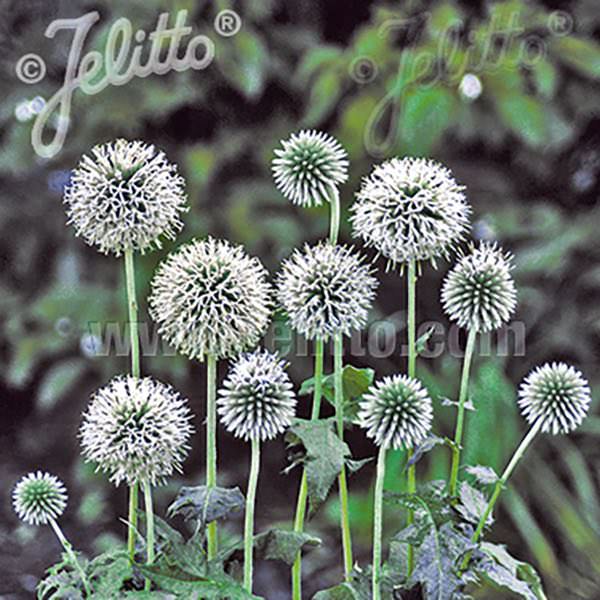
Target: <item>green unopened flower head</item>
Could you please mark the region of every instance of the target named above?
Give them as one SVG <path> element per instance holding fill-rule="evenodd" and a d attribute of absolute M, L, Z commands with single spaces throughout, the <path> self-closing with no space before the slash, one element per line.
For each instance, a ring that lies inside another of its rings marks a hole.
<path fill-rule="evenodd" d="M 457 183 L 449 169 L 439 163 L 428 159 L 407 157 L 391 159 L 376 166 L 370 175 L 364 179 L 355 202 L 351 208 L 352 214 L 351 219 L 354 235 L 386 257 L 389 265 L 404 264 L 410 261 L 431 261 L 435 264 L 437 258 L 448 258 L 450 252 L 465 236 L 470 226 L 469 219 L 471 211 L 464 194 L 464 187 Z"/>
<path fill-rule="evenodd" d="M 366 435 L 374 440 L 375 444 L 387 448 L 402 449 L 409 449 L 420 444 L 427 436 L 430 431 L 433 417 L 432 402 L 426 390 L 418 380 L 404 375 L 387 376 L 373 385 L 361 399 L 358 415 L 359 424 L 366 430 Z"/>
<path fill-rule="evenodd" d="M 512 266 L 512 256 L 502 251 L 497 245 L 483 242 L 472 253 L 461 258 L 448 274 L 442 288 L 442 302 L 444 310 L 450 319 L 461 327 L 479 332 L 488 332 L 499 328 L 509 321 L 515 310 L 517 301 L 516 288 L 511 274 Z"/>
<path fill-rule="evenodd" d="M 202 240 L 195 240 L 183 246 L 160 265 L 152 281 L 149 302 L 150 314 L 159 327 L 159 334 L 181 353 L 194 359 L 200 359 L 208 354 L 221 358 L 233 356 L 240 352 L 256 345 L 267 329 L 272 311 L 272 291 L 267 279 L 268 273 L 258 258 L 248 256 L 242 247 L 233 245 L 227 241 L 210 238 Z"/>
<path fill-rule="evenodd" d="M 276 282 L 278 300 L 286 312 L 293 329 L 309 339 L 315 338 L 325 340 L 336 334 L 350 335 L 352 331 L 361 329 L 365 324 L 375 296 L 375 291 L 378 283 L 371 266 L 366 264 L 363 257 L 350 247 L 322 242 L 314 246 L 306 245 L 302 250 L 298 249 L 284 262 Z"/>
<path fill-rule="evenodd" d="M 588 383 L 581 373 L 573 367 L 561 362 L 548 364 L 536 368 L 525 378 L 520 387 L 518 404 L 523 415 L 531 425 L 541 420 L 541 431 L 554 434 L 566 434 L 577 428 L 582 422 L 586 416 L 591 402 L 591 393 Z"/>
<path fill-rule="evenodd" d="M 84 155 L 73 173 L 64 195 L 69 224 L 73 225 L 77 234 L 88 244 L 107 254 L 111 253 L 120 256 L 125 250 L 146 251 L 161 246 L 161 237 L 173 239 L 183 225 L 180 216 L 187 211 L 184 183 L 174 164 L 169 163 L 164 153 L 140 141 L 119 140 L 94 147 L 89 155 Z"/>
<path fill-rule="evenodd" d="M 147 481 L 153 485 L 160 484 L 175 471 L 179 472 L 189 449 L 189 440 L 192 433 L 191 414 L 186 401 L 170 386 L 150 377 L 140 378 L 129 376 L 117 376 L 93 395 L 81 425 L 80 436 L 83 454 L 86 460 L 97 464 L 98 469 L 109 474 L 112 482 L 118 485 L 123 481 L 130 485 Z"/>
<path fill-rule="evenodd" d="M 311 130 L 304 130 L 292 135 L 288 140 L 282 141 L 282 148 L 274 150 L 276 157 L 273 161 L 272 168 L 276 185 L 286 198 L 296 204 L 307 207 L 316 206 L 329 202 L 333 193 L 337 193 L 337 187 L 348 179 L 348 162 L 346 152 L 336 139 L 322 132 Z"/>
<path fill-rule="evenodd" d="M 67 492 L 63 483 L 56 476 L 38 471 L 24 476 L 17 484 L 13 491 L 13 503 L 14 509 L 20 519 L 31 525 L 42 525 L 61 516 L 67 506 Z"/>
<path fill-rule="evenodd" d="M 284 431 L 291 423 L 295 413 L 296 401 L 292 384 L 286 371 L 286 363 L 276 355 L 265 350 L 257 350 L 252 353 L 246 353 L 239 356 L 233 365 L 219 393 L 218 410 L 222 423 L 232 434 L 245 440 L 256 439 L 262 441 L 273 438 Z"/>

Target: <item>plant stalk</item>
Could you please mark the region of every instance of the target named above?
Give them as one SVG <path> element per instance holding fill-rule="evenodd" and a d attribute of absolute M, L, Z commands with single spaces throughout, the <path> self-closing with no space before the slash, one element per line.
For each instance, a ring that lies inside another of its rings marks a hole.
<path fill-rule="evenodd" d="M 142 485 L 143 489 L 146 514 L 146 522 L 147 564 L 151 566 L 154 562 L 155 556 L 155 526 L 151 484 L 145 480 Z M 147 577 L 145 584 L 145 590 L 149 591 L 151 587 L 151 581 Z"/>
<path fill-rule="evenodd" d="M 207 487 L 209 491 L 217 486 L 217 449 L 216 430 L 217 426 L 216 403 L 216 393 L 217 363 L 215 355 L 208 354 L 207 359 L 207 423 L 206 446 L 206 477 Z M 208 559 L 212 560 L 216 557 L 218 549 L 218 540 L 217 523 L 214 521 L 207 525 L 207 551 Z"/>
<path fill-rule="evenodd" d="M 465 404 L 468 394 L 468 389 L 470 368 L 477 334 L 476 330 L 469 330 L 463 364 L 459 396 L 459 401 L 456 426 L 454 440 L 454 445 L 452 451 L 452 462 L 449 488 L 451 496 L 455 496 L 457 492 L 458 476 L 460 465 L 460 457 L 465 415 Z"/>
<path fill-rule="evenodd" d="M 331 244 L 337 244 L 340 226 L 340 212 L 341 214 L 339 192 L 337 188 L 333 187 L 330 199 L 331 210 L 330 213 L 330 225 L 329 240 Z"/>
<path fill-rule="evenodd" d="M 488 519 L 501 493 L 517 464 L 541 428 L 542 422 L 539 418 L 538 420 L 530 429 L 519 445 L 499 480 L 497 481 L 492 494 L 485 510 L 480 519 L 477 527 L 470 540 L 474 543 L 478 541 L 484 529 Z M 460 568 L 461 572 L 465 570 L 469 563 L 472 554 L 470 551 L 464 558 Z"/>
<path fill-rule="evenodd" d="M 244 588 L 250 593 L 252 592 L 253 582 L 253 552 L 254 518 L 256 492 L 260 465 L 260 441 L 257 439 L 252 439 L 251 448 L 251 465 L 246 500 L 245 524 L 244 533 Z"/>
<path fill-rule="evenodd" d="M 345 578 L 349 579 L 353 566 L 352 546 L 349 519 L 348 492 L 346 472 L 345 464 L 343 465 L 338 479 L 341 514 L 341 522 L 342 538 Z M 342 334 L 336 334 L 333 339 L 334 351 L 334 390 L 336 421 L 338 435 L 343 442 L 344 436 L 343 389 L 343 341 Z"/>
<path fill-rule="evenodd" d="M 138 308 L 136 295 L 135 272 L 133 250 L 126 250 L 124 254 L 127 299 L 129 323 L 131 366 L 131 373 L 133 377 L 140 378 L 140 355 L 138 321 Z M 137 510 L 138 512 L 138 488 L 137 484 L 133 484 L 129 489 L 128 538 L 128 554 L 131 562 L 134 563 L 135 553 L 135 540 L 138 523 Z"/>
<path fill-rule="evenodd" d="M 57 522 L 54 518 L 50 518 L 49 522 L 51 526 L 66 552 L 74 567 L 78 572 L 82 581 L 86 596 L 90 596 L 91 592 L 90 586 L 84 571 L 79 562 L 74 552 L 70 543 L 65 536 Z"/>
<path fill-rule="evenodd" d="M 413 378 L 416 377 L 416 361 L 417 357 L 416 338 L 416 264 L 414 260 L 410 260 L 408 264 L 407 282 L 408 296 L 407 300 L 408 308 L 408 330 L 407 334 L 408 338 L 408 376 Z M 416 494 L 416 465 L 412 464 L 407 468 L 407 492 L 410 494 Z M 412 545 L 409 545 L 407 555 L 407 576 L 411 575 L 414 568 L 414 549 Z M 414 512 L 409 509 L 407 517 L 407 524 L 410 525 L 414 522 Z M 412 449 L 408 449 L 408 459 L 412 458 Z"/>
<path fill-rule="evenodd" d="M 381 596 L 380 585 L 381 570 L 382 550 L 383 508 L 383 496 L 385 472 L 386 446 L 381 446 L 379 450 L 377 463 L 374 499 L 374 517 L 373 540 L 372 588 L 372 596 L 373 600 L 380 600 Z"/>
<path fill-rule="evenodd" d="M 311 415 L 311 420 L 316 420 L 319 418 L 322 393 L 323 359 L 323 341 L 318 338 L 315 342 L 314 377 L 314 382 L 313 399 Z M 299 490 L 294 523 L 294 531 L 298 533 L 303 532 L 307 501 L 308 490 L 306 470 L 304 468 Z M 301 569 L 302 555 L 299 551 L 292 568 L 292 600 L 301 600 Z"/>

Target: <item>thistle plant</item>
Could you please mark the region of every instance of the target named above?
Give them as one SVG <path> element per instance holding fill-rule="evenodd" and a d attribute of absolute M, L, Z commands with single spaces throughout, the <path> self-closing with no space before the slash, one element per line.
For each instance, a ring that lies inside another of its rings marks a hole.
<path fill-rule="evenodd" d="M 242 247 L 209 237 L 203 240 L 195 240 L 183 246 L 160 265 L 152 281 L 149 302 L 150 314 L 159 327 L 159 334 L 180 352 L 192 359 L 207 360 L 207 410 L 206 469 L 207 487 L 214 488 L 217 483 L 216 399 L 217 360 L 234 356 L 240 352 L 256 345 L 267 329 L 272 311 L 271 287 L 267 280 L 267 271 L 258 259 L 247 255 Z M 208 556 L 214 558 L 217 552 L 217 536 L 216 523 L 212 522 L 208 530 Z"/>
<path fill-rule="evenodd" d="M 107 473 L 115 485 L 125 482 L 131 487 L 141 486 L 144 493 L 147 529 L 147 562 L 152 565 L 155 555 L 154 513 L 150 486 L 160 485 L 175 472 L 181 472 L 181 465 L 189 450 L 189 440 L 193 430 L 190 422 L 191 414 L 186 401 L 170 386 L 149 377 L 140 379 L 130 376 L 117 376 L 93 395 L 81 425 L 80 436 L 83 456 L 87 461 L 95 463 L 100 471 Z"/>
<path fill-rule="evenodd" d="M 70 544 L 58 524 L 57 520 L 65 511 L 67 504 L 67 491 L 63 483 L 55 476 L 45 472 L 37 471 L 28 474 L 22 477 L 13 490 L 13 506 L 16 513 L 21 520 L 30 525 L 36 526 L 49 524 L 56 535 L 68 556 L 73 566 L 78 572 L 86 595 L 90 594 L 89 582 Z"/>
<path fill-rule="evenodd" d="M 244 535 L 244 587 L 248 592 L 252 593 L 253 575 L 253 547 L 255 502 L 260 463 L 260 443 L 280 435 L 290 425 L 295 414 L 296 400 L 291 382 L 285 370 L 287 364 L 276 355 L 265 350 L 257 350 L 252 353 L 242 355 L 236 360 L 223 384 L 217 403 L 219 416 L 226 429 L 235 436 L 251 442 L 251 465 L 247 490 Z"/>
<path fill-rule="evenodd" d="M 407 157 L 388 160 L 376 166 L 370 175 L 364 179 L 351 210 L 351 221 L 354 235 L 387 259 L 388 268 L 399 265 L 402 273 L 407 268 L 407 315 L 408 376 L 414 378 L 416 374 L 416 292 L 417 274 L 423 261 L 430 261 L 434 266 L 439 258 L 448 259 L 452 250 L 465 238 L 470 226 L 469 219 L 471 210 L 464 193 L 464 186 L 458 184 L 449 169 L 437 162 L 429 159 Z M 409 492 L 416 492 L 416 469 L 412 464 L 407 473 Z M 410 574 L 413 567 L 413 549 L 409 546 L 408 569 Z M 409 510 L 408 523 L 412 523 L 413 513 Z"/>
<path fill-rule="evenodd" d="M 497 329 L 510 320 L 516 308 L 516 288 L 511 275 L 512 265 L 512 256 L 504 252 L 496 245 L 482 242 L 472 253 L 463 257 L 447 275 L 442 288 L 442 302 L 444 310 L 450 319 L 468 331 L 461 380 L 449 487 L 452 495 L 456 494 L 457 489 L 465 411 L 465 404 L 468 393 L 468 384 L 470 368 L 477 334 Z"/>
<path fill-rule="evenodd" d="M 84 155 L 72 174 L 70 184 L 65 188 L 64 200 L 69 224 L 73 225 L 76 235 L 105 254 L 124 255 L 130 338 L 131 374 L 135 377 L 140 377 L 140 359 L 138 325 L 138 310 L 133 252 L 144 252 L 161 247 L 161 238 L 173 239 L 182 226 L 181 215 L 188 210 L 183 178 L 179 176 L 175 165 L 168 162 L 164 153 L 142 141 L 118 140 L 94 147 L 89 155 Z M 135 550 L 135 533 L 137 526 L 138 488 L 135 484 L 130 489 L 128 543 L 129 557 L 133 561 Z"/>
<path fill-rule="evenodd" d="M 339 186 L 348 180 L 348 166 L 347 153 L 337 140 L 325 133 L 312 130 L 304 130 L 281 142 L 282 147 L 275 150 L 275 158 L 272 163 L 272 170 L 276 185 L 283 195 L 292 202 L 304 207 L 318 206 L 328 202 L 331 208 L 330 229 L 330 240 L 333 245 L 337 242 L 340 220 Z"/>
<path fill-rule="evenodd" d="M 334 351 L 334 389 L 338 435 L 342 440 L 344 427 L 342 373 L 343 337 L 364 326 L 375 295 L 377 281 L 363 258 L 350 248 L 323 242 L 313 246 L 306 245 L 302 250 L 297 250 L 283 264 L 276 283 L 277 297 L 286 314 L 293 329 L 309 339 L 316 339 L 324 342 L 333 337 Z M 346 577 L 351 573 L 353 563 L 348 511 L 348 494 L 345 468 L 343 466 L 339 478 L 344 566 Z M 306 504 L 306 484 L 301 482 L 295 525 L 296 531 L 302 531 Z M 299 594 L 299 565 L 294 570 L 294 593 Z M 318 416 L 319 405 L 313 405 L 313 416 Z"/>
<path fill-rule="evenodd" d="M 398 375 L 391 377 L 387 377 L 373 385 L 361 400 L 357 420 L 366 431 L 367 436 L 373 439 L 375 444 L 379 447 L 375 488 L 372 577 L 372 600 L 381 600 L 380 584 L 382 543 L 383 490 L 384 485 L 386 452 L 389 448 L 409 450 L 423 442 L 431 428 L 433 413 L 431 400 L 427 392 L 418 380 L 404 375 Z"/>
<path fill-rule="evenodd" d="M 521 413 L 531 427 L 519 445 L 497 483 L 472 537 L 473 543 L 478 541 L 485 527 L 503 488 L 528 447 L 539 432 L 556 434 L 568 434 L 580 426 L 587 414 L 591 401 L 591 392 L 588 383 L 580 371 L 562 362 L 548 364 L 535 368 L 524 380 L 519 388 L 518 403 Z M 463 561 L 461 568 L 466 569 L 472 556 L 470 552 Z"/>

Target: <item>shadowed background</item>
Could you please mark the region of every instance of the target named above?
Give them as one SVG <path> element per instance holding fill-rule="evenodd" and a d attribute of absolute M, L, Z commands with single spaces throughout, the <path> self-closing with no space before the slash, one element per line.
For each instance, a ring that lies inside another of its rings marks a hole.
<path fill-rule="evenodd" d="M 496 240 L 514 253 L 520 305 L 516 316 L 526 327 L 526 356 L 484 356 L 475 360 L 470 394 L 478 411 L 468 414 L 465 461 L 502 468 L 526 428 L 515 407 L 515 386 L 532 367 L 547 360 L 567 360 L 585 372 L 598 396 L 600 253 L 600 156 L 599 139 L 600 17 L 594 0 L 475 2 L 326 2 L 258 0 L 237 3 L 213 2 L 2 0 L 0 4 L 0 263 L 0 589 L 0 599 L 31 598 L 36 581 L 60 555 L 50 530 L 21 526 L 10 507 L 10 490 L 22 473 L 39 468 L 57 474 L 70 488 L 70 505 L 61 522 L 77 548 L 96 553 L 123 540 L 126 493 L 81 463 L 76 435 L 90 392 L 129 366 L 127 356 L 115 356 L 119 336 L 127 341 L 123 263 L 84 245 L 65 224 L 61 193 L 82 152 L 116 137 L 138 138 L 161 147 L 186 178 L 191 210 L 176 242 L 136 260 L 141 319 L 147 320 L 145 298 L 154 268 L 170 249 L 195 236 L 216 235 L 243 244 L 273 272 L 295 246 L 324 237 L 328 227 L 327 208 L 300 210 L 288 203 L 273 186 L 269 165 L 279 140 L 302 127 L 319 127 L 337 137 L 351 155 L 350 180 L 341 190 L 345 216 L 361 180 L 374 162 L 396 155 L 432 156 L 447 164 L 466 187 L 473 208 L 474 238 Z M 532 562 L 542 575 L 550 598 L 597 598 L 600 585 L 599 419 L 594 403 L 591 415 L 578 433 L 567 437 L 540 436 L 515 475 L 500 505 L 492 538 L 505 541 L 514 555 Z M 85 47 L 103 49 L 109 27 L 118 17 L 130 17 L 135 28 L 153 29 L 160 11 L 174 16 L 179 9 L 189 9 L 188 24 L 216 41 L 216 61 L 206 70 L 154 76 L 91 96 L 75 93 L 71 125 L 63 151 L 49 161 L 34 154 L 29 135 L 42 98 L 48 99 L 61 84 L 71 35 L 42 36 L 51 20 L 99 10 L 101 17 Z M 202 482 L 204 369 L 149 343 L 141 369 L 173 384 L 193 403 L 198 430 L 183 478 L 156 492 L 159 515 L 182 484 Z M 292 521 L 299 473 L 280 474 L 287 463 L 282 439 L 267 445 L 258 493 L 257 529 Z M 305 559 L 306 594 L 333 584 L 340 577 L 336 500 L 334 495 L 307 527 L 325 542 Z M 358 560 L 367 562 L 370 546 L 372 465 L 368 465 L 350 480 L 352 525 Z M 378 332 L 395 330 L 403 342 L 405 281 L 378 262 L 381 285 L 372 320 L 390 322 Z M 420 359 L 418 371 L 435 398 L 457 396 L 460 356 Z M 220 484 L 246 486 L 248 447 L 221 431 L 219 451 Z M 435 320 L 449 326 L 440 309 L 439 288 L 447 263 L 435 270 L 425 265 L 418 289 L 418 321 Z M 277 564 L 257 564 L 255 591 L 271 599 L 289 597 L 288 572 Z M 49 71 L 44 80 L 28 87 L 15 77 L 15 64 L 26 51 L 43 55 Z M 406 369 L 398 346 L 384 357 L 352 356 L 348 346 L 346 362 L 375 368 L 378 376 Z M 233 8 L 242 16 L 242 31 L 223 39 L 213 29 L 214 16 L 222 8 Z M 420 476 L 446 477 L 450 458 L 444 448 L 433 451 L 419 469 Z M 446 54 L 438 48 L 444 32 L 459 23 L 461 51 Z M 435 400 L 437 432 L 451 434 L 454 412 Z M 356 429 L 347 435 L 356 458 L 373 455 L 373 448 Z M 433 57 L 436 77 L 402 66 L 408 57 Z M 311 357 L 303 356 L 294 361 L 290 371 L 297 385 L 310 376 Z M 520 31 L 506 48 L 488 32 L 505 30 L 516 14 Z M 403 478 L 401 456 L 390 463 L 387 487 L 400 490 Z M 386 533 L 401 527 L 403 516 L 388 509 Z M 283 351 L 290 336 L 280 318 L 274 330 Z M 346 220 L 342 221 L 342 241 L 353 241 Z M 308 415 L 308 397 L 301 397 L 300 415 Z M 232 534 L 241 532 L 241 520 L 227 525 Z M 479 597 L 503 597 L 486 588 Z M 109 343 L 105 322 L 118 340 Z M 417 29 L 404 28 L 409 16 Z M 534 37 L 543 51 L 535 56 Z"/>

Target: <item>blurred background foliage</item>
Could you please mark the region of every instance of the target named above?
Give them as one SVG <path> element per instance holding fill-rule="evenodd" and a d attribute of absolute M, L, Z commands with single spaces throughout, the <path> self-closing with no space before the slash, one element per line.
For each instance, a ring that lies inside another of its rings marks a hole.
<path fill-rule="evenodd" d="M 80 461 L 76 436 L 81 412 L 91 391 L 127 366 L 127 357 L 115 355 L 118 345 L 127 350 L 122 263 L 86 247 L 66 226 L 60 198 L 70 170 L 93 145 L 120 136 L 153 142 L 178 164 L 187 181 L 191 210 L 177 242 L 137 260 L 141 309 L 154 268 L 171 248 L 192 237 L 209 233 L 231 239 L 261 257 L 272 273 L 293 247 L 327 234 L 327 209 L 298 210 L 283 199 L 273 186 L 269 164 L 278 141 L 302 127 L 318 127 L 336 136 L 351 154 L 351 178 L 341 191 L 346 210 L 360 181 L 374 162 L 393 155 L 427 155 L 447 163 L 466 187 L 474 210 L 474 238 L 497 240 L 515 254 L 520 303 L 517 318 L 526 325 L 526 356 L 487 356 L 476 360 L 471 393 L 477 410 L 469 414 L 466 458 L 471 464 L 485 463 L 501 469 L 526 428 L 515 407 L 515 386 L 536 363 L 564 358 L 581 368 L 597 391 L 600 336 L 600 145 L 600 16 L 596 0 L 355 2 L 248 0 L 243 2 L 64 0 L 0 0 L 0 181 L 0 317 L 0 486 L 0 598 L 29 598 L 35 581 L 59 553 L 48 532 L 21 527 L 11 513 L 9 491 L 21 472 L 44 467 L 66 480 L 72 495 L 65 526 L 76 545 L 90 552 L 110 546 L 123 532 L 124 491 L 114 489 Z M 493 538 L 507 542 L 513 554 L 532 562 L 541 571 L 550 598 L 596 598 L 600 596 L 599 418 L 595 408 L 580 432 L 567 438 L 541 437 L 516 475 L 500 507 Z M 71 36 L 63 33 L 48 41 L 42 34 L 51 20 L 99 10 L 101 17 L 85 47 L 103 49 L 109 27 L 118 17 L 130 17 L 135 27 L 151 31 L 160 12 L 187 9 L 195 31 L 208 34 L 216 45 L 216 60 L 208 69 L 137 79 L 94 96 L 75 93 L 70 129 L 64 149 L 52 160 L 39 159 L 31 149 L 31 127 L 40 107 L 61 85 Z M 281 476 L 286 454 L 280 441 L 266 453 L 258 526 L 291 520 L 298 474 Z M 192 400 L 202 432 L 203 368 L 178 357 L 159 343 L 143 360 L 143 369 L 176 385 Z M 326 542 L 306 560 L 307 593 L 337 580 L 339 567 L 335 502 L 333 498 L 310 525 Z M 375 332 L 389 331 L 403 339 L 405 282 L 380 264 L 381 288 L 374 314 Z M 435 397 L 456 397 L 461 357 L 445 355 L 420 360 L 419 372 Z M 366 467 L 351 480 L 354 531 L 361 560 L 369 549 L 371 468 Z M 425 269 L 419 283 L 419 321 L 436 320 L 447 326 L 439 305 L 439 285 L 448 264 Z M 245 485 L 245 446 L 221 433 L 221 483 Z M 36 52 L 45 58 L 49 74 L 37 85 L 26 86 L 13 75 L 17 59 L 27 52 Z M 257 591 L 270 598 L 287 598 L 287 574 L 266 563 L 258 569 Z M 346 361 L 375 368 L 378 376 L 406 368 L 399 351 L 385 357 L 352 356 L 349 346 Z M 235 37 L 221 38 L 213 29 L 214 16 L 223 8 L 233 8 L 242 16 L 243 28 Z M 437 448 L 420 467 L 421 476 L 445 477 L 449 456 Z M 197 435 L 185 481 L 201 482 L 202 435 Z M 358 430 L 348 435 L 356 457 L 373 455 L 373 449 Z M 454 410 L 436 402 L 439 433 L 451 432 Z M 299 357 L 291 367 L 298 385 L 310 374 L 310 357 Z M 269 342 L 283 347 L 290 334 L 282 320 L 275 321 Z M 402 460 L 396 455 L 389 470 L 388 487 L 400 487 Z M 172 498 L 177 481 L 158 496 L 162 506 Z M 388 533 L 401 524 L 401 515 L 389 514 Z M 502 32 L 513 31 L 510 44 L 502 44 Z M 156 342 L 150 325 L 147 351 Z M 344 222 L 341 238 L 352 241 Z M 481 598 L 501 597 L 486 589 Z"/>

